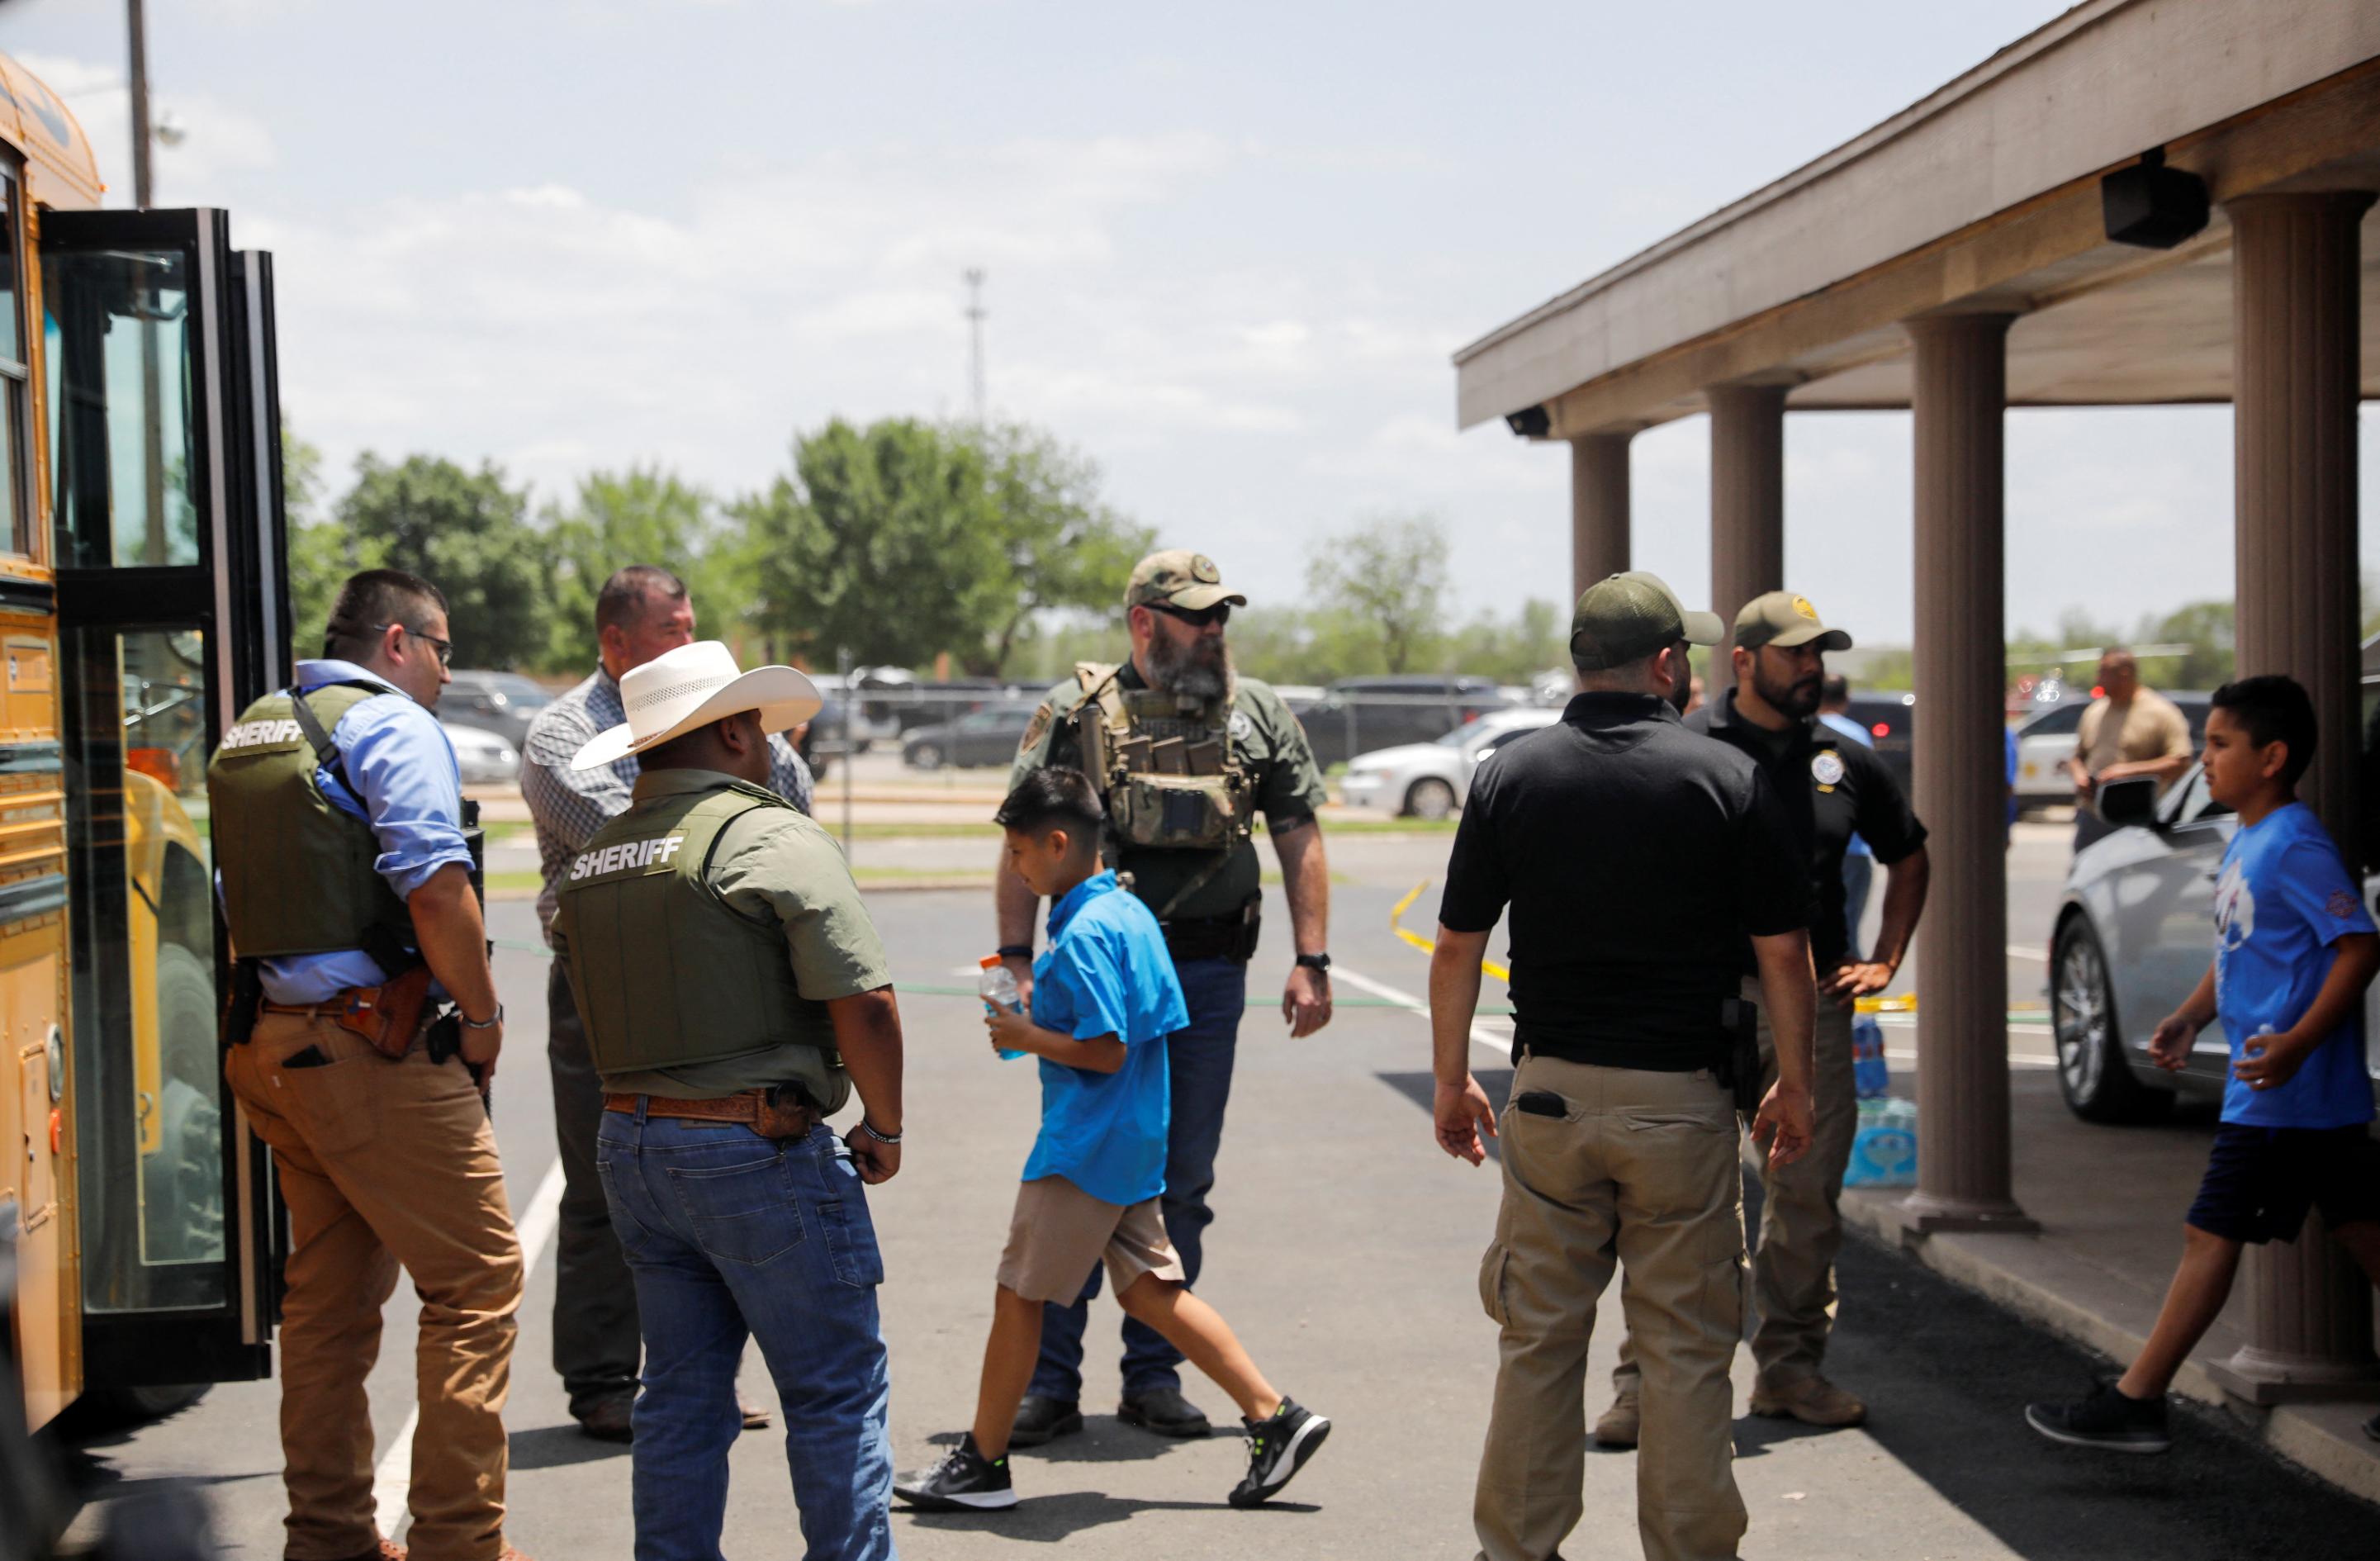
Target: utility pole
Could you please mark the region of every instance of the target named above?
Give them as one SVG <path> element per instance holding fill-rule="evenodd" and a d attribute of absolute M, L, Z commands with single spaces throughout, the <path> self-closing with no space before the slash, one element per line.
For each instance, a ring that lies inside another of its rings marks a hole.
<path fill-rule="evenodd" d="M 144 0 L 127 0 L 129 64 L 134 199 L 135 208 L 145 210 L 152 206 L 152 131 L 151 122 L 146 53 Z"/>
<path fill-rule="evenodd" d="M 989 312 L 983 308 L 981 297 L 986 272 L 979 267 L 966 269 L 964 275 L 969 290 L 969 302 L 965 313 L 971 326 L 970 382 L 974 421 L 978 429 L 986 425 L 987 396 L 983 327 Z"/>

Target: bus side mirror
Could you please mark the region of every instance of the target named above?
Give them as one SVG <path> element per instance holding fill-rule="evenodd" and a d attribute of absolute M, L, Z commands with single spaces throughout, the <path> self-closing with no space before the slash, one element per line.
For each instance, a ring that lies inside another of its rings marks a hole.
<path fill-rule="evenodd" d="M 2103 784 L 2096 790 L 2095 806 L 2104 823 L 2116 826 L 2154 824 L 2159 787 L 2156 778 L 2145 775 L 2121 779 Z"/>

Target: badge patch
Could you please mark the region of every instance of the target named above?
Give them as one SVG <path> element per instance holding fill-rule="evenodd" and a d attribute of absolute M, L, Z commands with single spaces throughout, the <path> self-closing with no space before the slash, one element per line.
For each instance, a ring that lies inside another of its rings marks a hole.
<path fill-rule="evenodd" d="M 1831 749 L 1825 749 L 1814 754 L 1811 763 L 1811 771 L 1815 781 L 1821 786 L 1831 787 L 1838 785 L 1846 777 L 1846 767 L 1840 756 Z"/>
<path fill-rule="evenodd" d="M 1194 555 L 1191 569 L 1194 579 L 1202 583 L 1210 584 L 1220 583 L 1220 572 L 1216 565 L 1204 555 Z"/>
<path fill-rule="evenodd" d="M 1254 725 L 1245 712 L 1235 709 L 1230 714 L 1227 724 L 1231 736 L 1237 741 L 1245 743 L 1254 736 Z"/>
<path fill-rule="evenodd" d="M 1045 701 L 1035 711 L 1020 740 L 1018 753 L 1025 754 L 1035 749 L 1048 732 L 1052 717 L 1051 706 Z"/>
<path fill-rule="evenodd" d="M 2354 896 L 2344 889 L 2334 891 L 2327 899 L 2325 909 L 2331 918 L 2342 921 L 2350 920 L 2357 914 L 2358 903 Z"/>
<path fill-rule="evenodd" d="M 1793 610 L 1800 616 L 1813 622 L 1818 621 L 1818 616 L 1814 606 L 1805 596 L 1795 595 L 1792 600 Z"/>

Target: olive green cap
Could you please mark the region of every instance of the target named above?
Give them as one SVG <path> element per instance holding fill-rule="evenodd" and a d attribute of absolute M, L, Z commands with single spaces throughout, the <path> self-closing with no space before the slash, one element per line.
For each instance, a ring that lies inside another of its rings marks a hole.
<path fill-rule="evenodd" d="M 1809 599 L 1781 589 L 1760 595 L 1743 606 L 1734 621 L 1733 644 L 1749 650 L 1769 645 L 1791 649 L 1815 643 L 1822 651 L 1849 651 L 1854 643 L 1848 632 L 1825 626 Z"/>
<path fill-rule="evenodd" d="M 1247 599 L 1223 587 L 1217 566 L 1206 555 L 1184 550 L 1167 550 L 1151 555 L 1140 561 L 1133 570 L 1125 597 L 1126 607 L 1165 604 L 1195 612 L 1224 602 L 1244 608 Z"/>
<path fill-rule="evenodd" d="M 1696 644 L 1716 645 L 1725 632 L 1717 614 L 1687 611 L 1664 580 L 1647 571 L 1616 574 L 1590 587 L 1579 599 L 1572 620 L 1571 648 L 1575 664 L 1591 670 L 1604 670 L 1639 661 L 1682 640 Z"/>

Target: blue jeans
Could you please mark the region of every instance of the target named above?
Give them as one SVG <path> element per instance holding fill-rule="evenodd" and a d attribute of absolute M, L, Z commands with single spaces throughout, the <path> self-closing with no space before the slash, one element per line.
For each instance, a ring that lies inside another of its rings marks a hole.
<path fill-rule="evenodd" d="M 1231 1085 L 1238 1027 L 1245 1008 L 1246 966 L 1240 961 L 1218 958 L 1179 963 L 1175 969 L 1184 991 L 1190 1023 L 1168 1039 L 1170 1097 L 1167 1162 L 1160 1212 L 1169 1238 L 1182 1259 L 1188 1285 L 1195 1286 L 1202 1266 L 1203 1233 L 1214 1217 L 1208 1204 Z M 1066 1403 L 1079 1401 L 1087 1303 L 1101 1290 L 1102 1270 L 1095 1266 L 1081 1294 L 1071 1306 L 1045 1302 L 1039 1360 L 1029 1392 Z M 1123 1392 L 1131 1397 L 1162 1387 L 1179 1388 L 1182 1355 L 1148 1325 L 1127 1318 L 1123 1324 Z"/>
<path fill-rule="evenodd" d="M 728 1485 L 728 1454 L 741 1429 L 734 1379 L 748 1336 L 757 1339 L 779 1391 L 807 1561 L 880 1561 L 895 1554 L 888 1520 L 892 1463 L 887 1428 L 889 1383 L 875 1293 L 884 1272 L 862 1184 L 844 1145 L 821 1124 L 802 1140 L 771 1143 L 745 1127 L 604 1112 L 597 1137 L 596 1166 L 634 1283 L 644 1348 L 642 1391 L 633 1409 L 633 1504 L 637 1561 L 717 1561 Z"/>
<path fill-rule="evenodd" d="M 1846 853 L 1842 860 L 1847 931 L 1846 949 L 1849 958 L 1859 959 L 1862 956 L 1861 932 L 1864 910 L 1870 893 L 1874 872 L 1874 857 L 1864 853 Z"/>

